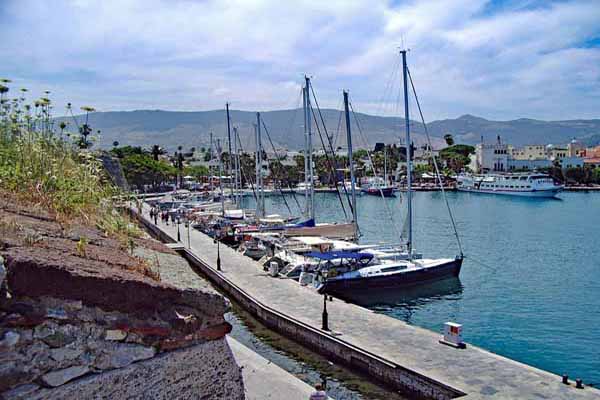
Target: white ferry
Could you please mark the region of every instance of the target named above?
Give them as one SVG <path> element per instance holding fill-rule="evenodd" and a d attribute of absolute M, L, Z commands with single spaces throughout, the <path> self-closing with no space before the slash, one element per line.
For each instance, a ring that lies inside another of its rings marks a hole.
<path fill-rule="evenodd" d="M 505 174 L 488 174 L 482 175 L 460 174 L 457 178 L 457 189 L 460 191 L 495 194 L 512 195 L 530 197 L 554 197 L 564 189 L 564 185 L 555 182 L 549 175 L 537 173 L 509 173 Z"/>

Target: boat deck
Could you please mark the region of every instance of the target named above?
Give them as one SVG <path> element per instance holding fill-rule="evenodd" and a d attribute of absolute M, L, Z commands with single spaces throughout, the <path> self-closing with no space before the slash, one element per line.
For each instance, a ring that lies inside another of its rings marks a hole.
<path fill-rule="evenodd" d="M 321 330 L 321 315 L 323 307 L 323 297 L 310 288 L 304 287 L 291 280 L 270 277 L 257 263 L 224 245 L 220 246 L 222 266 L 222 272 L 216 272 L 217 246 L 209 236 L 191 229 L 189 246 L 187 240 L 187 233 L 182 232 L 183 243 L 194 256 L 201 261 L 211 274 L 217 276 L 238 287 L 257 302 L 312 328 L 325 338 L 339 338 L 350 346 L 414 372 L 466 394 L 462 399 L 514 399 L 518 398 L 537 399 L 600 399 L 600 391 L 592 388 L 576 389 L 573 380 L 570 385 L 563 385 L 559 376 L 495 354 L 468 344 L 466 349 L 456 349 L 439 343 L 440 334 L 407 324 L 401 321 L 337 299 L 327 304 L 331 332 Z M 158 230 L 173 240 L 177 237 L 177 226 L 158 224 Z M 147 216 L 150 208 L 146 205 L 143 209 L 145 224 L 153 225 Z"/>

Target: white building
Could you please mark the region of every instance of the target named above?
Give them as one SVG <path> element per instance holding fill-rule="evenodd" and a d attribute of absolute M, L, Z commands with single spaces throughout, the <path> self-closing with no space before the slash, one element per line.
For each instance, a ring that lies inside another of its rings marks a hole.
<path fill-rule="evenodd" d="M 509 168 L 508 164 L 509 156 L 509 145 L 501 143 L 500 137 L 498 136 L 497 142 L 493 144 L 480 143 L 476 145 L 475 160 L 475 170 L 479 173 L 490 172 L 507 171 Z"/>

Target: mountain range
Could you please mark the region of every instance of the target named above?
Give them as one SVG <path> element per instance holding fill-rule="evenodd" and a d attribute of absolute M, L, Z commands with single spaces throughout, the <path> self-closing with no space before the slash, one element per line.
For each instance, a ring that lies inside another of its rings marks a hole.
<path fill-rule="evenodd" d="M 96 112 L 89 115 L 89 123 L 95 132 L 101 130 L 96 147 L 107 148 L 112 146 L 115 140 L 121 145 L 131 145 L 147 147 L 155 144 L 172 151 L 181 145 L 184 149 L 206 147 L 210 144 L 210 131 L 217 138 L 225 139 L 227 135 L 226 115 L 224 110 L 189 112 L 154 110 Z M 564 144 L 576 137 L 589 145 L 600 144 L 600 119 L 584 120 L 544 121 L 524 118 L 508 121 L 494 121 L 470 115 L 464 115 L 458 118 L 433 121 L 426 125 L 435 148 L 444 146 L 444 135 L 451 134 L 456 143 L 473 144 L 480 142 L 495 142 L 500 135 L 502 141 L 517 146 L 528 144 Z M 303 109 L 293 109 L 261 112 L 263 145 L 269 152 L 271 148 L 265 129 L 276 146 L 296 150 L 304 148 L 303 121 Z M 405 131 L 404 118 L 392 117 L 383 117 L 357 113 L 350 117 L 354 148 L 373 147 L 376 142 L 394 143 L 403 142 Z M 321 139 L 326 140 L 321 122 L 322 118 L 335 146 L 346 146 L 346 135 L 343 115 L 339 110 L 323 109 L 321 113 L 313 116 L 319 121 L 321 136 L 313 124 L 315 147 L 321 147 Z M 254 150 L 256 112 L 232 110 L 230 114 L 231 124 L 237 127 L 243 149 Z M 425 127 L 419 122 L 411 121 L 412 140 L 417 144 L 426 144 Z M 58 120 L 67 120 L 72 131 L 75 121 L 71 118 L 63 117 Z M 84 119 L 82 115 L 74 117 L 80 125 Z"/>

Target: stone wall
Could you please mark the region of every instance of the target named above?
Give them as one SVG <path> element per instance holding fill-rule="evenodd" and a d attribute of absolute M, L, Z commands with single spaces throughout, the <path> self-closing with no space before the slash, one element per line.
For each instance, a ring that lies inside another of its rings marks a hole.
<path fill-rule="evenodd" d="M 228 300 L 213 290 L 200 284 L 190 287 L 177 286 L 160 280 L 160 275 L 148 270 L 148 260 L 137 257 L 114 241 L 89 227 L 62 226 L 50 217 L 15 209 L 0 202 L 0 334 L 0 399 L 117 398 L 172 399 L 177 398 L 244 399 L 244 389 L 241 373 L 225 340 L 232 327 L 222 317 L 229 307 Z M 179 258 L 171 250 L 156 241 L 140 238 L 136 243 L 137 250 L 145 249 L 147 254 L 166 254 L 168 258 Z M 85 251 L 76 251 L 84 233 L 87 239 Z M 33 231 L 36 241 L 30 240 Z"/>

